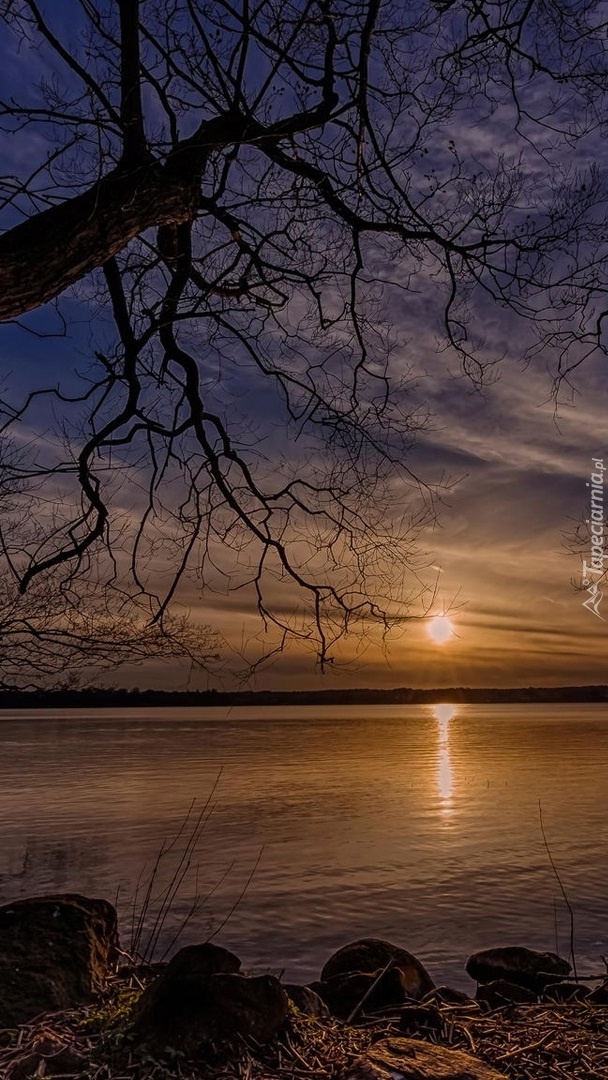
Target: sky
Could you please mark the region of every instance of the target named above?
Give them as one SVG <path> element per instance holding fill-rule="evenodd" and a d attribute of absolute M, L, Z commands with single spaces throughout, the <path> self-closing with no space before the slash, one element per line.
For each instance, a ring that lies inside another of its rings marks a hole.
<path fill-rule="evenodd" d="M 605 358 L 595 356 L 575 371 L 572 386 L 563 386 L 557 402 L 552 393 L 556 355 L 548 350 L 527 363 L 525 333 L 514 318 L 489 308 L 482 312 L 490 342 L 500 345 L 501 363 L 481 390 L 460 372 L 457 359 L 443 349 L 435 331 L 437 312 L 425 293 L 388 291 L 381 314 L 417 380 L 417 399 L 430 409 L 431 418 L 408 459 L 408 466 L 427 483 L 445 486 L 435 519 L 419 537 L 424 575 L 436 592 L 424 618 L 405 620 L 383 640 L 372 626 L 348 637 L 337 650 L 335 663 L 323 675 L 315 665 L 314 652 L 295 643 L 258 672 L 248 685 L 257 689 L 297 688 L 564 685 L 608 682 L 608 601 L 584 608 L 588 593 L 575 586 L 581 579 L 581 557 L 568 549 L 566 536 L 589 511 L 589 483 L 600 467 L 608 467 L 608 384 Z M 250 589 L 201 593 L 194 579 L 179 591 L 180 609 L 216 630 L 223 637 L 223 660 L 219 674 L 194 673 L 182 665 L 126 668 L 110 678 L 117 685 L 177 688 L 233 685 L 234 673 L 243 669 L 243 653 L 257 654 L 265 641 Z M 69 387 L 74 367 L 82 368 L 96 331 L 96 308 L 84 285 L 77 296 L 63 301 L 69 317 L 67 337 L 40 341 L 25 329 L 12 325 L 0 329 L 0 382 L 14 402 L 51 369 Z M 488 127 L 461 115 L 456 133 L 467 153 L 493 156 L 509 137 L 509 119 L 498 114 L 494 121 L 494 142 L 488 147 Z M 271 431 L 276 421 L 274 400 L 252 389 L 253 431 Z M 3 147 L 15 172 L 40 151 L 36 144 L 4 135 Z M 429 635 L 430 620 L 437 614 L 450 617 L 454 634 L 439 645 Z M 393 505 L 407 509 L 411 495 L 404 482 L 394 482 Z M 24 319 L 25 327 L 48 327 L 53 316 L 50 309 Z M 582 159 L 604 161 L 604 144 L 587 142 Z M 28 434 L 44 439 L 49 433 L 41 411 Z M 528 168 L 545 184 L 542 163 L 533 155 Z M 13 63 L 11 78 L 18 83 L 34 61 L 30 58 L 17 74 Z M 405 281 L 406 268 L 388 267 L 393 280 Z M 286 609 L 292 601 L 289 582 L 280 586 Z"/>
<path fill-rule="evenodd" d="M 461 380 L 435 379 L 431 395 L 435 416 L 432 432 L 421 435 L 411 463 L 428 476 L 444 471 L 453 479 L 435 524 L 422 537 L 430 575 L 437 583 L 437 596 L 429 615 L 447 613 L 455 630 L 448 642 L 436 645 L 429 636 L 429 619 L 414 620 L 360 652 L 360 642 L 353 645 L 349 663 L 325 676 L 312 676 L 309 654 L 285 654 L 255 686 L 274 688 L 339 686 L 513 686 L 605 683 L 608 651 L 607 624 L 582 605 L 589 595 L 580 589 L 580 557 L 569 549 L 568 535 L 588 510 L 588 484 L 597 456 L 608 464 L 605 448 L 607 392 L 603 372 L 586 370 L 575 398 L 557 411 L 549 397 L 550 375 L 516 367 L 503 370 L 499 380 L 480 395 Z M 240 608 L 232 612 L 219 598 L 209 617 L 223 617 L 234 635 L 255 633 L 254 621 Z"/>

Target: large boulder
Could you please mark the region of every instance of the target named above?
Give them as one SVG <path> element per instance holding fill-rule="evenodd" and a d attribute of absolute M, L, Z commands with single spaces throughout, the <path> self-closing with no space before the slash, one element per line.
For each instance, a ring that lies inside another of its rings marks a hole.
<path fill-rule="evenodd" d="M 103 987 L 107 974 L 115 966 L 118 954 L 117 916 L 114 906 L 105 900 L 93 899 L 76 894 L 64 894 L 22 900 L 0 907 L 0 1028 L 11 1028 L 28 1021 L 41 1013 L 73 1007 L 91 1000 Z"/>
<path fill-rule="evenodd" d="M 343 1080 L 506 1080 L 506 1076 L 492 1067 L 464 1052 L 409 1038 L 391 1037 L 377 1042 L 365 1053 L 353 1062 Z"/>
<path fill-rule="evenodd" d="M 247 1040 L 262 1044 L 269 1042 L 275 1036 L 288 1014 L 289 1000 L 285 990 L 274 976 L 245 977 L 234 969 L 241 962 L 226 950 L 210 945 L 196 947 L 178 953 L 158 980 L 144 991 L 134 1011 L 131 1035 L 133 1042 L 159 1058 L 176 1050 L 188 1057 L 196 1056 L 217 1045 L 236 1046 Z"/>
<path fill-rule="evenodd" d="M 565 960 L 550 952 L 543 953 L 520 946 L 485 949 L 472 955 L 466 963 L 466 972 L 479 983 L 487 983 L 502 979 L 506 981 L 526 988 L 538 994 L 551 982 L 560 981 L 570 973 L 571 965 Z"/>
<path fill-rule="evenodd" d="M 358 940 L 343 947 L 331 956 L 322 969 L 321 978 L 322 983 L 337 976 L 356 972 L 375 973 L 384 968 L 391 960 L 394 967 L 402 972 L 404 979 L 403 985 L 407 996 L 418 1000 L 434 988 L 434 984 L 428 973 L 420 961 L 409 952 L 385 940 L 372 938 Z"/>

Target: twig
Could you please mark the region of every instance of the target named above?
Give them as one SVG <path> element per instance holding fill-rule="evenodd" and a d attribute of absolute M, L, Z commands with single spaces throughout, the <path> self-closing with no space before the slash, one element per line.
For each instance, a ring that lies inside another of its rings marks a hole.
<path fill-rule="evenodd" d="M 496 1057 L 495 1060 L 498 1061 L 506 1060 L 521 1054 L 526 1053 L 543 1045 L 554 1035 L 553 1030 L 548 1030 L 541 1038 L 534 1042 L 526 1045 L 517 1047 L 507 1052 Z"/>
<path fill-rule="evenodd" d="M 143 871 L 139 874 L 132 906 L 130 952 L 144 963 L 152 961 L 166 921 L 191 866 L 194 853 L 202 832 L 215 808 L 211 801 L 219 783 L 223 771 L 220 767 L 202 808 L 193 820 L 193 813 L 197 799 L 192 801 L 180 825 L 172 839 L 163 841 L 156 857 L 147 881 L 142 883 Z M 177 852 L 178 862 L 168 884 L 155 895 L 156 887 L 167 856 L 173 852 L 183 837 L 183 848 Z M 150 916 L 152 920 L 152 926 L 147 932 L 147 940 L 142 948 L 142 940 Z M 200 897 L 196 896 L 194 903 L 196 911 Z M 139 901 L 140 892 L 143 887 L 143 899 Z M 187 917 L 179 932 L 188 922 Z"/>
<path fill-rule="evenodd" d="M 374 989 L 387 971 L 393 966 L 396 958 L 392 957 L 385 966 L 379 973 L 374 981 L 369 987 L 360 1001 L 351 1012 L 345 1022 L 350 1025 L 370 996 Z"/>
<path fill-rule="evenodd" d="M 546 851 L 553 871 L 561 892 L 569 914 L 570 920 L 570 951 L 575 981 L 578 981 L 574 943 L 574 913 L 557 868 L 550 849 L 544 828 L 541 802 L 539 799 L 539 817 L 541 833 Z"/>
<path fill-rule="evenodd" d="M 211 941 L 225 926 L 241 902 L 246 893 L 259 865 L 265 848 L 262 846 L 259 852 L 255 863 L 240 893 L 225 917 L 212 933 L 206 939 L 207 942 Z"/>

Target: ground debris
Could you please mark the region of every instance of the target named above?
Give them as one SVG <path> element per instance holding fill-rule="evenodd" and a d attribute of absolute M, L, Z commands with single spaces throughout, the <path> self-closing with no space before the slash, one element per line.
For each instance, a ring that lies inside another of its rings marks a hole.
<path fill-rule="evenodd" d="M 591 1007 L 584 1004 L 560 1005 L 521 1005 L 498 1010 L 489 1014 L 470 1015 L 465 1019 L 454 1019 L 451 1045 L 471 1049 L 486 1061 L 519 1080 L 591 1080 L 608 1080 L 608 1009 L 604 1007 Z"/>
<path fill-rule="evenodd" d="M 130 1005 L 139 992 L 117 985 L 103 1003 L 47 1016 L 0 1035 L 0 1076 L 3 1080 L 26 1080 L 37 1075 L 61 1080 L 183 1080 L 342 1080 L 355 1060 L 377 1040 L 400 1033 L 398 1011 L 366 1018 L 353 1027 L 333 1018 L 311 1018 L 293 1009 L 279 1038 L 266 1047 L 243 1046 L 241 1055 L 231 1060 L 186 1061 L 178 1058 L 163 1063 L 134 1055 L 124 1040 Z M 516 1005 L 483 1014 L 479 1008 L 456 1005 L 438 1006 L 444 1025 L 436 1030 L 419 1032 L 421 1038 L 471 1054 L 515 1080 L 608 1080 L 608 1007 L 582 1004 Z"/>

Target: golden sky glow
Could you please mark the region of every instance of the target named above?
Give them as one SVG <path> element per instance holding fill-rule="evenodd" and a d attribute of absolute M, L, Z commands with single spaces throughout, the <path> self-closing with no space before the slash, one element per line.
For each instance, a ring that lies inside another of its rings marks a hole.
<path fill-rule="evenodd" d="M 324 676 L 314 668 L 314 655 L 303 646 L 290 649 L 254 681 L 255 689 L 378 687 L 507 687 L 604 683 L 607 679 L 608 625 L 582 607 L 584 597 L 573 586 L 581 560 L 566 549 L 564 535 L 585 512 L 592 453 L 597 454 L 598 435 L 605 430 L 606 377 L 589 365 L 576 407 L 563 412 L 556 425 L 553 402 L 547 400 L 544 373 L 511 369 L 479 399 L 471 395 L 462 384 L 450 385 L 448 398 L 442 397 L 439 377 L 433 405 L 440 421 L 428 444 L 422 439 L 415 458 L 420 470 L 434 476 L 441 465 L 455 478 L 448 505 L 439 509 L 439 528 L 429 528 L 422 541 L 438 581 L 433 612 L 450 620 L 457 631 L 441 646 L 429 634 L 430 619 L 406 620 L 383 640 L 380 630 L 370 625 L 360 637 L 353 633 L 339 645 L 335 664 Z M 244 593 L 215 597 L 199 614 L 212 625 L 220 625 L 236 649 L 260 634 L 259 623 Z M 194 597 L 190 611 L 198 610 Z"/>

